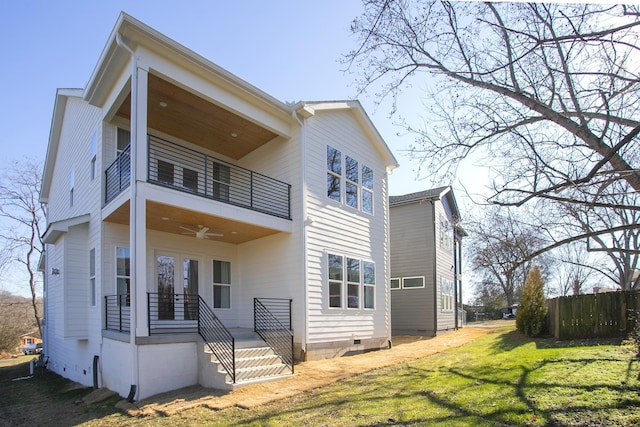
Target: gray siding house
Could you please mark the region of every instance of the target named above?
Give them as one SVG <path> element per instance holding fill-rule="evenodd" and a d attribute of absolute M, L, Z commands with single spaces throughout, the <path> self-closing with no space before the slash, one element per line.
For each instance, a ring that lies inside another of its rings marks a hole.
<path fill-rule="evenodd" d="M 441 332 L 458 328 L 464 325 L 465 317 L 462 308 L 461 277 L 461 242 L 466 233 L 458 226 L 460 215 L 451 186 L 446 186 L 420 192 L 390 197 L 391 293 L 391 322 L 393 335 L 416 335 L 433 336 Z"/>

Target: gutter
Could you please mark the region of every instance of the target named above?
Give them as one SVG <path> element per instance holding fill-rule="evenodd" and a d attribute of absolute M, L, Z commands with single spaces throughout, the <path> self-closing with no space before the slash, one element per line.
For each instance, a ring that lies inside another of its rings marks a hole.
<path fill-rule="evenodd" d="M 137 108 L 138 98 L 137 94 L 138 80 L 138 67 L 137 58 L 133 50 L 125 44 L 121 37 L 120 33 L 116 30 L 116 43 L 131 55 L 132 70 L 131 79 L 131 104 L 130 133 L 131 137 L 130 144 L 130 166 L 131 172 L 130 195 L 130 279 L 131 280 L 131 275 L 135 279 L 131 281 L 130 291 L 130 340 L 131 362 L 131 385 L 129 394 L 127 399 L 131 404 L 134 400 L 139 382 L 139 362 L 136 342 L 137 328 L 137 282 L 136 277 L 137 266 L 136 251 L 137 247 L 136 240 L 137 192 Z"/>

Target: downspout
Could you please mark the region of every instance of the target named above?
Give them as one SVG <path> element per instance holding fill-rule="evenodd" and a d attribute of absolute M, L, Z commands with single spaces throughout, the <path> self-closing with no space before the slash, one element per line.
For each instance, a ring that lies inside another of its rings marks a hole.
<path fill-rule="evenodd" d="M 459 329 L 458 313 L 458 245 L 457 234 L 454 229 L 453 251 L 454 269 L 454 301 L 455 305 L 454 310 L 454 329 L 457 330 Z"/>
<path fill-rule="evenodd" d="M 131 73 L 131 86 L 130 143 L 130 168 L 131 172 L 130 191 L 130 276 L 134 277 L 131 283 L 129 295 L 130 301 L 130 336 L 131 366 L 131 385 L 129 394 L 127 398 L 128 402 L 133 402 L 135 397 L 139 380 L 139 363 L 136 343 L 137 315 L 137 284 L 135 279 L 136 265 L 136 248 L 137 184 L 137 108 L 138 98 L 137 94 L 138 78 L 138 73 L 137 58 L 133 50 L 124 43 L 119 32 L 116 32 L 116 43 L 131 55 L 132 70 Z"/>
<path fill-rule="evenodd" d="M 292 117 L 297 121 L 300 126 L 301 162 L 302 209 L 302 232 L 302 247 L 303 269 L 303 279 L 304 283 L 303 290 L 303 309 L 304 329 L 303 336 L 300 343 L 301 349 L 306 359 L 306 344 L 308 337 L 308 302 L 307 300 L 308 292 L 307 240 L 307 228 L 311 223 L 307 217 L 307 198 L 306 175 L 306 164 L 305 121 L 300 119 L 296 111 L 292 109 Z"/>
<path fill-rule="evenodd" d="M 437 292 L 438 288 L 437 277 L 437 253 L 438 249 L 437 226 L 436 228 L 437 221 L 436 214 L 435 203 L 432 199 L 430 202 L 432 206 L 433 228 L 433 233 L 435 246 L 433 252 L 433 279 L 434 289 L 433 293 L 434 297 L 434 309 L 433 313 L 434 319 L 434 336 L 438 335 L 437 334 L 438 328 L 438 305 Z"/>

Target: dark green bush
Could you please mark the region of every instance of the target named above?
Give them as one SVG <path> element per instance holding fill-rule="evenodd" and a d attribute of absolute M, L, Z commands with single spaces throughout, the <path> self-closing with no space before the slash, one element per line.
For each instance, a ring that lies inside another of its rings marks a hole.
<path fill-rule="evenodd" d="M 523 297 L 516 313 L 516 328 L 527 336 L 538 336 L 543 332 L 545 325 L 547 308 L 544 293 L 544 283 L 538 266 L 534 266 L 529 273 L 525 282 L 523 293 Z"/>

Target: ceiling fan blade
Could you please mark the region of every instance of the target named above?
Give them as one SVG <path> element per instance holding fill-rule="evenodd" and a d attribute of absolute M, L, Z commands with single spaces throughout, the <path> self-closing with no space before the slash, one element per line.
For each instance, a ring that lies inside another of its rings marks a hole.
<path fill-rule="evenodd" d="M 191 229 L 187 227 L 181 226 L 179 226 L 179 228 L 184 230 L 188 232 L 189 233 L 196 233 L 199 231 Z M 185 234 L 187 233 L 182 233 Z"/>
<path fill-rule="evenodd" d="M 210 237 L 208 236 L 215 237 L 223 237 L 224 235 L 225 234 L 217 233 L 205 233 L 205 236 Z"/>

